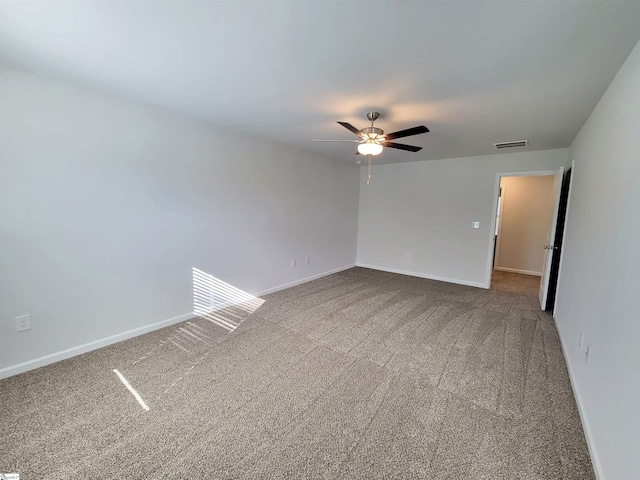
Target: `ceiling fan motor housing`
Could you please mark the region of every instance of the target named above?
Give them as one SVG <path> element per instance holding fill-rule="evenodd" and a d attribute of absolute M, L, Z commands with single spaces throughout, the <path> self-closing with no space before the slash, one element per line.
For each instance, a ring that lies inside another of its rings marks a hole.
<path fill-rule="evenodd" d="M 364 137 L 366 138 L 375 139 L 383 135 L 384 131 L 382 129 L 375 127 L 366 127 L 360 130 Z"/>

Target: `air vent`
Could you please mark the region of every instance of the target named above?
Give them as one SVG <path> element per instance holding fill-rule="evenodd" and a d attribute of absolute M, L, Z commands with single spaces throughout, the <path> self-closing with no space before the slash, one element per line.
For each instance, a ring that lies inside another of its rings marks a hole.
<path fill-rule="evenodd" d="M 494 146 L 498 149 L 510 148 L 519 147 L 526 147 L 528 144 L 528 140 L 523 140 L 521 141 L 516 141 L 506 142 L 494 143 Z"/>

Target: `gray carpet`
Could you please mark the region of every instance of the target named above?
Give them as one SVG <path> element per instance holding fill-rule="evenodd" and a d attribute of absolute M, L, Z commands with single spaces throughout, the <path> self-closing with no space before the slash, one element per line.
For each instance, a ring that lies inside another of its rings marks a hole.
<path fill-rule="evenodd" d="M 492 275 L 491 288 L 497 290 L 508 292 L 524 293 L 536 296 L 537 297 L 541 281 L 541 277 L 533 275 L 528 275 L 495 270 L 494 270 Z"/>
<path fill-rule="evenodd" d="M 0 472 L 19 472 L 22 479 L 220 479 L 333 478 L 356 479 L 394 478 L 449 479 L 588 479 L 594 477 L 553 319 L 539 309 L 535 294 L 511 280 L 508 288 L 486 290 L 356 268 L 264 297 L 266 302 L 231 333 L 204 319 L 196 319 L 1 381 L 0 396 L 2 403 Z M 112 370 L 119 370 L 149 407 L 145 411 Z"/>

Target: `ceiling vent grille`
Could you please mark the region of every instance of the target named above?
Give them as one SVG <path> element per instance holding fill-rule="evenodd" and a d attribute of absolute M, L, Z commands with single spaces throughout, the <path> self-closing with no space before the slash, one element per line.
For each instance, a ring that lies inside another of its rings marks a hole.
<path fill-rule="evenodd" d="M 494 143 L 494 145 L 497 149 L 501 149 L 519 147 L 524 147 L 528 146 L 528 140 L 523 140 L 521 141 L 514 141 L 506 142 Z"/>

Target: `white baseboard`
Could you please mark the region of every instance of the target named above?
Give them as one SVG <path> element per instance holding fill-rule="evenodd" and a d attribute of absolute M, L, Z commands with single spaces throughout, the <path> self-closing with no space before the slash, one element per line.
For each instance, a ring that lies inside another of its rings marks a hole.
<path fill-rule="evenodd" d="M 392 268 L 372 265 L 361 263 L 357 263 L 356 266 L 366 268 L 393 273 L 401 274 L 405 275 L 451 283 L 487 289 L 490 287 L 486 283 L 480 282 L 474 282 L 446 277 L 437 276 L 418 272 L 415 272 Z"/>
<path fill-rule="evenodd" d="M 542 272 L 531 271 L 527 270 L 509 268 L 505 267 L 494 267 L 494 270 L 516 273 L 541 277 L 542 276 Z"/>
<path fill-rule="evenodd" d="M 100 348 L 162 328 L 194 318 L 196 315 L 192 313 L 188 313 L 120 333 L 51 354 L 4 368 L 0 369 L 0 379 L 6 378 L 15 375 L 60 361 Z"/>
<path fill-rule="evenodd" d="M 0 379 L 6 378 L 15 375 L 60 361 L 140 335 L 191 319 L 198 315 L 194 313 L 187 313 L 178 316 L 157 322 L 87 343 L 38 358 L 0 369 Z M 255 296 L 257 297 L 288 288 L 345 270 L 355 267 L 355 263 L 282 285 L 259 292 Z"/>
<path fill-rule="evenodd" d="M 262 291 L 254 294 L 254 296 L 258 297 L 296 286 L 311 281 L 336 273 L 353 268 L 357 265 L 355 264 L 351 264 L 334 269 L 299 280 L 292 282 L 268 289 Z"/>
<path fill-rule="evenodd" d="M 591 459 L 595 475 L 597 480 L 605 480 L 605 478 L 592 434 L 590 426 L 584 410 L 584 406 L 578 385 L 575 381 L 572 364 L 568 355 L 565 343 L 559 329 L 557 327 L 563 354 L 567 368 L 572 389 L 576 401 L 579 414 L 585 435 L 588 449 Z"/>

